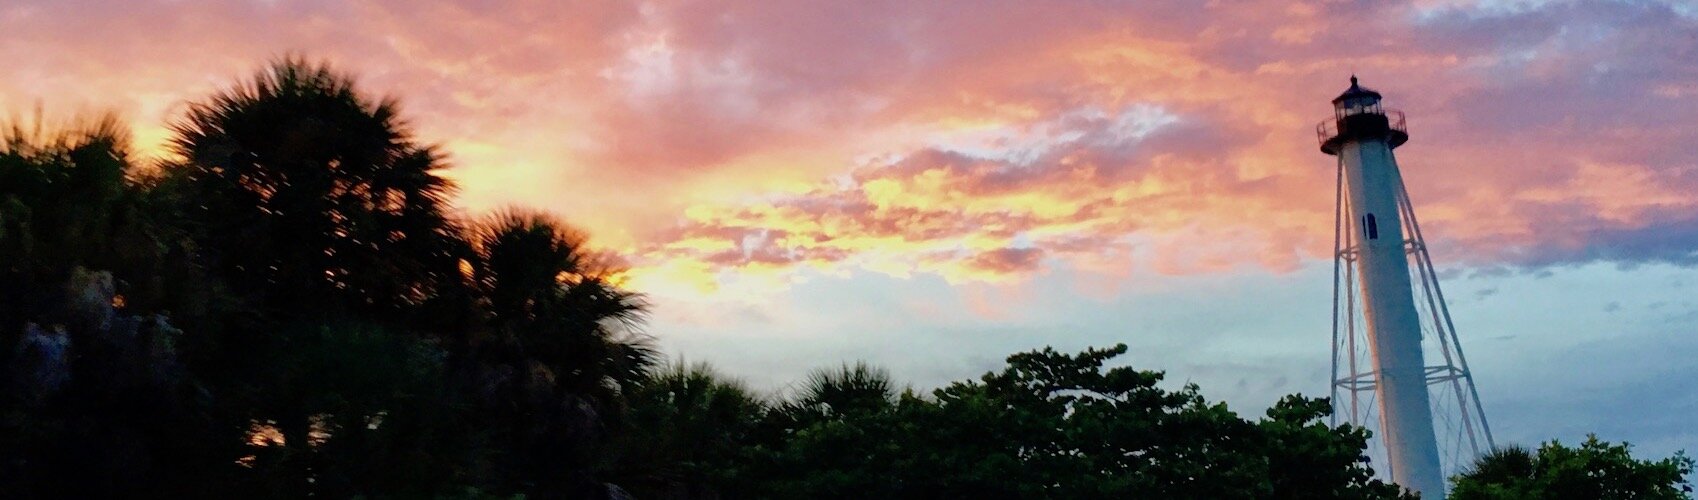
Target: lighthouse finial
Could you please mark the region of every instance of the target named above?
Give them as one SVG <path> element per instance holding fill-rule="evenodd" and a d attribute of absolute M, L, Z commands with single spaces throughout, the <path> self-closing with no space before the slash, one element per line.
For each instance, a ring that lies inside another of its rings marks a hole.
<path fill-rule="evenodd" d="M 1357 87 L 1358 85 L 1358 79 L 1356 75 L 1352 74 L 1350 78 L 1350 80 L 1352 87 Z"/>

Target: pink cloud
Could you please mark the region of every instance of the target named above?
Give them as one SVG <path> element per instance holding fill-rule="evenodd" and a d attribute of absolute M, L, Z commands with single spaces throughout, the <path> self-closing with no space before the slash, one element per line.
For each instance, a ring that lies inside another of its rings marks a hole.
<path fill-rule="evenodd" d="M 1010 127 L 1040 128 L 1072 106 L 1116 106 L 1140 99 L 1181 116 L 1182 122 L 1141 141 L 1107 142 L 1087 139 L 1112 135 L 1100 124 L 1080 126 L 1065 152 L 1018 165 L 931 148 L 915 150 L 892 167 L 860 170 L 852 178 L 863 191 L 924 192 L 924 216 L 902 210 L 866 211 L 864 225 L 872 234 L 901 234 L 903 241 L 951 241 L 1055 228 L 1074 239 L 1112 240 L 1116 235 L 1149 234 L 1156 238 L 1150 263 L 1163 272 L 1199 272 L 1231 268 L 1249 261 L 1274 270 L 1294 269 L 1301 259 L 1325 255 L 1332 172 L 1303 135 L 1337 87 L 1313 85 L 1353 70 L 1397 77 L 1382 82 L 1394 105 L 1411 108 L 1417 141 L 1400 152 L 1418 203 L 1447 260 L 1476 264 L 1542 265 L 1593 260 L 1692 262 L 1694 206 L 1693 158 L 1686 153 L 1695 131 L 1679 124 L 1694 112 L 1694 100 L 1666 90 L 1693 82 L 1694 22 L 1658 5 L 1558 3 L 1522 12 L 1484 13 L 1458 8 L 1422 13 L 1405 8 L 1334 4 L 1293 9 L 1253 8 L 1251 17 L 1220 16 L 1191 44 L 1112 33 L 1083 33 L 1057 38 L 1057 51 L 1042 52 L 1045 61 L 1025 61 L 1034 69 L 962 83 L 970 93 L 1041 110 L 1028 116 L 991 113 Z M 1065 216 L 1035 220 L 1030 213 L 1042 197 L 1085 201 Z M 916 116 L 984 112 L 972 99 L 938 103 Z M 1001 213 L 975 213 L 974 202 L 1027 196 Z M 1109 194 L 1132 185 L 1148 188 L 1135 202 Z M 1076 63 L 1058 68 L 1052 61 L 1070 55 Z M 790 199 L 788 207 L 810 207 L 805 200 Z M 1041 88 L 1062 78 L 1061 89 Z"/>
<path fill-rule="evenodd" d="M 265 58 L 292 51 L 328 58 L 361 75 L 368 90 L 399 95 L 424 138 L 446 143 L 470 210 L 519 203 L 551 208 L 628 251 L 634 263 L 711 273 L 756 267 L 843 266 L 974 279 L 1034 272 L 1042 261 L 1085 270 L 1123 269 L 1114 258 L 1168 273 L 1216 272 L 1245 266 L 1284 271 L 1330 252 L 1331 159 L 1316 152 L 1310 129 L 1352 71 L 1408 112 L 1414 140 L 1398 154 L 1439 259 L 1469 265 L 1549 265 L 1590 261 L 1693 263 L 1698 254 L 1698 171 L 1690 145 L 1698 142 L 1698 22 L 1665 3 L 1547 2 L 1508 10 L 1467 2 L 1175 2 L 1158 5 L 1105 2 L 980 2 L 970 8 L 927 2 L 364 2 L 27 2 L 0 7 L 0 54 L 10 63 L 0 82 L 0 106 L 106 106 L 129 112 L 145 141 L 157 140 L 174 106 L 248 73 Z M 1042 260 L 1006 259 L 1016 247 Z"/>
<path fill-rule="evenodd" d="M 968 259 L 967 266 L 988 272 L 1000 274 L 1025 273 L 1037 270 L 1041 264 L 1044 250 L 1036 248 L 1002 248 L 979 253 Z"/>

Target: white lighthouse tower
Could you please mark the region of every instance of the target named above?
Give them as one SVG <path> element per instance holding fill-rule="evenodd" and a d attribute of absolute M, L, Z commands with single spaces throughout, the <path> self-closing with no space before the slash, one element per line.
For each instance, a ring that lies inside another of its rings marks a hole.
<path fill-rule="evenodd" d="M 1381 474 L 1427 499 L 1444 498 L 1447 475 L 1493 444 L 1467 364 L 1463 356 L 1392 149 L 1408 141 L 1402 112 L 1382 109 L 1380 93 L 1361 87 L 1353 75 L 1350 88 L 1333 100 L 1336 115 L 1317 126 L 1321 151 L 1338 158 L 1338 189 L 1336 197 L 1333 362 L 1333 399 L 1336 415 L 1375 432 L 1369 451 Z"/>

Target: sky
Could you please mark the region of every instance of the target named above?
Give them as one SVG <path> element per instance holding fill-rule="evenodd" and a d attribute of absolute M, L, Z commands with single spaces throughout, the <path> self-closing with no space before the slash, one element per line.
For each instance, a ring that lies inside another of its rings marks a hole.
<path fill-rule="evenodd" d="M 1698 3 L 1687 1 L 970 1 L 765 1 L 5 0 L 0 8 L 0 113 L 117 111 L 133 126 L 139 151 L 161 156 L 169 125 L 188 103 L 250 76 L 268 61 L 294 53 L 356 74 L 364 91 L 397 97 L 416 135 L 450 153 L 459 209 L 472 216 L 515 204 L 545 209 L 590 232 L 598 245 L 628 262 L 627 283 L 653 303 L 647 330 L 674 358 L 708 362 L 760 389 L 781 392 L 810 369 L 866 359 L 921 389 L 995 370 L 1009 353 L 1051 345 L 1066 351 L 1125 342 L 1133 367 L 1166 370 L 1171 383 L 1197 382 L 1207 396 L 1254 415 L 1285 393 L 1327 394 L 1335 160 L 1318 152 L 1314 129 L 1353 73 L 1407 114 L 1411 140 L 1396 151 L 1499 442 L 1575 441 L 1590 431 L 1656 455 L 1698 444 L 1698 133 Z"/>

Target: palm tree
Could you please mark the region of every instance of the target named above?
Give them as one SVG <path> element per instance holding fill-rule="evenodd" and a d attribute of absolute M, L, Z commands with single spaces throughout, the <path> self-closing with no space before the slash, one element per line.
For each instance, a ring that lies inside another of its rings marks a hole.
<path fill-rule="evenodd" d="M 894 384 L 886 370 L 858 362 L 852 365 L 844 364 L 836 368 L 825 368 L 812 371 L 801 381 L 801 385 L 793 389 L 790 396 L 778 402 L 765 414 L 757 433 L 759 440 L 772 442 L 783 441 L 812 426 L 833 421 L 843 422 L 864 419 L 894 408 L 897 395 Z"/>
<path fill-rule="evenodd" d="M 845 364 L 836 369 L 823 369 L 812 372 L 804 379 L 803 384 L 792 404 L 826 415 L 860 412 L 874 412 L 890 407 L 896 396 L 895 387 L 887 370 L 870 366 L 864 362 L 858 362 L 853 365 Z"/>
<path fill-rule="evenodd" d="M 1537 471 L 1537 456 L 1531 449 L 1517 445 L 1495 448 L 1480 456 L 1465 470 L 1458 476 L 1474 480 L 1498 483 L 1533 478 Z"/>
<path fill-rule="evenodd" d="M 465 269 L 485 316 L 483 334 L 468 343 L 479 375 L 468 378 L 485 381 L 479 389 L 480 399 L 493 406 L 491 428 L 509 443 L 507 470 L 515 471 L 514 481 L 531 485 L 522 489 L 543 494 L 560 494 L 584 489 L 595 460 L 593 453 L 617 423 L 622 410 L 622 394 L 642 380 L 657 357 L 651 341 L 637 330 L 647 306 L 640 295 L 620 288 L 614 281 L 620 271 L 609 256 L 590 250 L 585 234 L 539 212 L 514 209 L 499 212 L 474 225 L 469 237 L 474 251 Z"/>
<path fill-rule="evenodd" d="M 1569 447 L 1555 441 L 1545 443 L 1536 451 L 1521 447 L 1499 448 L 1479 457 L 1470 468 L 1452 478 L 1451 498 L 1463 500 L 1539 499 L 1691 499 L 1692 486 L 1687 479 L 1693 468 L 1693 460 L 1680 452 L 1663 460 L 1645 460 L 1634 458 L 1628 443 L 1613 444 L 1590 435 L 1579 446 Z"/>
<path fill-rule="evenodd" d="M 611 256 L 590 250 L 586 235 L 542 213 L 514 208 L 496 213 L 475 226 L 470 236 L 476 257 L 468 263 L 472 285 L 480 294 L 488 313 L 489 335 L 487 348 L 536 360 L 551 370 L 549 376 L 565 387 L 582 394 L 599 394 L 642 379 L 656 358 L 649 340 L 637 331 L 648 307 L 641 295 L 623 289 L 614 282 L 620 271 Z"/>
<path fill-rule="evenodd" d="M 392 320 L 404 317 L 444 284 L 458 279 L 456 247 L 459 229 L 443 214 L 454 186 L 437 173 L 445 164 L 435 148 L 415 142 L 393 99 L 372 99 L 358 92 L 352 78 L 327 66 L 292 57 L 279 60 L 251 77 L 204 100 L 190 103 L 184 116 L 173 123 L 172 150 L 181 158 L 168 169 L 187 189 L 188 210 L 200 224 L 196 242 L 233 289 L 270 316 L 330 318 L 369 312 Z"/>
<path fill-rule="evenodd" d="M 1468 467 L 1453 478 L 1453 497 L 1464 500 L 1471 499 L 1535 499 L 1541 497 L 1529 487 L 1538 474 L 1538 455 L 1526 447 L 1512 445 L 1495 449 L 1481 455 Z"/>
<path fill-rule="evenodd" d="M 738 381 L 725 378 L 706 364 L 689 365 L 680 361 L 657 370 L 631 388 L 626 397 L 629 407 L 623 433 L 616 437 L 609 466 L 613 482 L 629 489 L 640 498 L 687 499 L 719 498 L 729 483 L 738 479 L 739 467 L 746 467 L 751 435 L 765 410 L 765 403 Z"/>
<path fill-rule="evenodd" d="M 187 222 L 190 260 L 205 266 L 229 292 L 223 295 L 243 314 L 220 314 L 221 328 L 196 328 L 206 346 L 199 368 L 219 395 L 225 427 L 245 428 L 252 419 L 276 421 L 293 459 L 263 470 L 293 488 L 303 488 L 326 456 L 310 447 L 313 419 L 332 410 L 312 395 L 302 395 L 294 361 L 319 343 L 338 345 L 363 328 L 378 328 L 426 338 L 442 336 L 451 325 L 434 325 L 419 314 L 429 300 L 460 285 L 459 261 L 466 254 L 460 227 L 444 215 L 453 184 L 438 175 L 445 162 L 435 148 L 415 141 L 394 99 L 369 97 L 357 90 L 353 78 L 324 64 L 289 56 L 274 62 L 247 79 L 187 106 L 185 113 L 171 124 L 173 158 L 151 183 Z M 278 490 L 289 496 L 307 490 Z"/>

